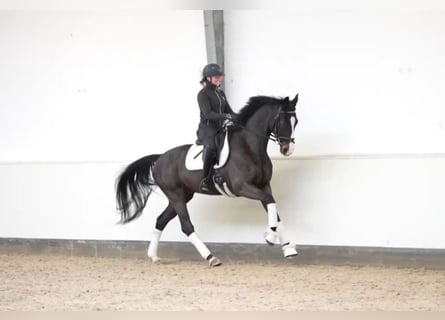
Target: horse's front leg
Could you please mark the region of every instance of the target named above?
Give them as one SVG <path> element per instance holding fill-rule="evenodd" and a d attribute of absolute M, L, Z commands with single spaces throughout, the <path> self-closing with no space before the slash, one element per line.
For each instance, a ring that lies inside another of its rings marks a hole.
<path fill-rule="evenodd" d="M 299 255 L 296 249 L 296 245 L 290 241 L 286 236 L 284 230 L 284 226 L 279 216 L 275 202 L 272 206 L 263 202 L 262 203 L 268 215 L 269 219 L 269 227 L 264 236 L 266 242 L 270 245 L 281 244 L 283 253 L 286 258 L 290 258 Z M 277 227 L 271 227 L 270 220 L 271 222 L 271 216 L 273 216 L 276 215 L 277 219 Z"/>
<path fill-rule="evenodd" d="M 260 200 L 268 215 L 268 228 L 265 234 L 265 239 L 268 244 L 272 245 L 277 244 L 281 244 L 284 256 L 288 258 L 298 255 L 295 245 L 286 239 L 283 230 L 283 224 L 281 223 L 277 208 L 276 203 L 273 197 L 270 185 L 260 188 L 246 183 L 241 189 L 238 194 L 246 197 L 252 199 Z"/>
<path fill-rule="evenodd" d="M 263 206 L 267 213 L 268 219 L 268 227 L 264 235 L 265 241 L 270 245 L 281 244 L 281 238 L 278 232 L 278 227 L 280 223 L 280 219 L 275 201 L 270 202 L 271 198 L 266 200 L 260 200 Z M 262 191 L 272 196 L 273 200 L 272 191 L 269 184 L 262 188 Z"/>

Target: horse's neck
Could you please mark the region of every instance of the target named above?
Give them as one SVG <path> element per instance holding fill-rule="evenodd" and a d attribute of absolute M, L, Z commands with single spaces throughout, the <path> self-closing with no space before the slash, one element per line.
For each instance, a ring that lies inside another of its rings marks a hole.
<path fill-rule="evenodd" d="M 268 157 L 267 152 L 267 147 L 269 139 L 271 123 L 272 123 L 273 113 L 270 107 L 265 106 L 253 114 L 251 118 L 247 121 L 246 126 L 246 130 L 243 130 L 243 137 L 247 145 L 252 151 L 254 153 L 260 156 L 264 156 Z"/>

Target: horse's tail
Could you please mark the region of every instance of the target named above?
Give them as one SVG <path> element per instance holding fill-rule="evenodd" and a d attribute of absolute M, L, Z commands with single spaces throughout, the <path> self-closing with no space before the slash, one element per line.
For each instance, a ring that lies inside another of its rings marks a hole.
<path fill-rule="evenodd" d="M 127 223 L 135 219 L 141 215 L 148 199 L 156 184 L 152 176 L 152 169 L 155 163 L 161 155 L 149 155 L 129 164 L 116 180 L 116 200 L 121 216 L 121 223 Z"/>

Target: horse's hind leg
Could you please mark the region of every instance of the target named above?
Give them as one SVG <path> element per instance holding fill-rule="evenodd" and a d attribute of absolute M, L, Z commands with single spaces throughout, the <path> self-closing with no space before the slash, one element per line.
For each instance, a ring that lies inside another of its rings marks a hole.
<path fill-rule="evenodd" d="M 170 201 L 167 207 L 158 217 L 156 221 L 156 225 L 152 235 L 152 239 L 151 239 L 147 254 L 150 259 L 154 262 L 158 262 L 160 260 L 158 256 L 158 248 L 161 236 L 163 231 L 167 225 L 177 214 L 171 202 Z M 186 202 L 190 201 L 193 197 L 193 193 L 184 198 Z"/>
<path fill-rule="evenodd" d="M 179 217 L 182 230 L 201 255 L 203 259 L 207 260 L 210 266 L 212 267 L 221 265 L 221 262 L 217 258 L 213 256 L 208 248 L 199 238 L 195 232 L 194 227 L 192 223 L 187 209 L 186 202 L 179 192 L 167 194 L 167 195 Z"/>
<path fill-rule="evenodd" d="M 157 219 L 155 228 L 153 232 L 149 247 L 147 252 L 148 256 L 153 262 L 157 262 L 160 260 L 158 256 L 158 248 L 160 240 L 162 233 L 166 226 L 177 214 L 170 202 L 167 207 Z"/>

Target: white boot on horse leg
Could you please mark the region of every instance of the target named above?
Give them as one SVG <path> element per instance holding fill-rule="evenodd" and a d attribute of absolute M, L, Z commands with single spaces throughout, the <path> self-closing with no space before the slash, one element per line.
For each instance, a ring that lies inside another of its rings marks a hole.
<path fill-rule="evenodd" d="M 285 258 L 292 258 L 298 255 L 295 244 L 289 241 L 289 234 L 288 236 L 283 225 L 280 221 L 277 228 L 277 233 L 279 237 L 281 245 L 282 245 L 282 251 Z"/>
<path fill-rule="evenodd" d="M 278 232 L 277 233 L 278 221 L 278 212 L 275 203 L 269 203 L 268 205 L 267 203 L 268 224 L 268 228 L 264 235 L 265 241 L 270 245 L 280 244 L 280 236 Z"/>
<path fill-rule="evenodd" d="M 296 245 L 292 243 L 286 243 L 282 245 L 282 249 L 284 257 L 287 258 L 292 258 L 297 256 L 298 254 L 296 247 Z"/>
<path fill-rule="evenodd" d="M 189 239 L 198 251 L 202 257 L 204 259 L 208 261 L 210 267 L 213 267 L 220 266 L 222 263 L 219 259 L 213 256 L 210 251 L 204 243 L 199 239 L 197 235 L 194 232 L 188 236 Z"/>
<path fill-rule="evenodd" d="M 152 236 L 147 253 L 148 257 L 150 258 L 153 263 L 160 263 L 161 260 L 160 259 L 158 256 L 158 248 L 162 231 L 155 229 L 153 232 Z"/>
<path fill-rule="evenodd" d="M 271 245 L 271 246 L 280 244 L 280 238 L 279 233 L 273 230 L 269 229 L 264 233 L 264 237 L 267 244 Z"/>

